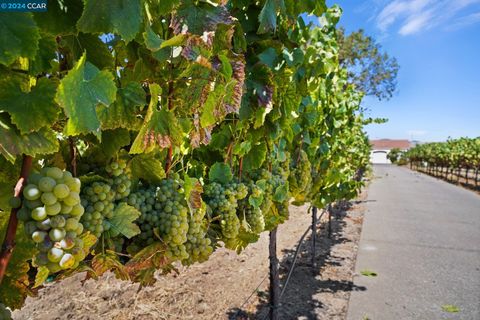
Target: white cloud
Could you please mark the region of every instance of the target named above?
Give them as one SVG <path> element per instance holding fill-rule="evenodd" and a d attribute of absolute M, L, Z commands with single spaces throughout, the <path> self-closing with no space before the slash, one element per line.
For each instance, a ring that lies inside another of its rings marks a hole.
<path fill-rule="evenodd" d="M 478 12 L 462 17 L 458 18 L 451 24 L 446 27 L 446 31 L 447 30 L 451 31 L 460 29 L 476 23 L 480 22 L 480 12 Z"/>
<path fill-rule="evenodd" d="M 405 36 L 417 33 L 423 30 L 427 30 L 440 25 L 458 24 L 464 22 L 468 24 L 476 23 L 479 20 L 477 16 L 470 17 L 463 12 L 474 4 L 480 3 L 480 0 L 394 0 L 384 6 L 376 18 L 377 27 L 386 34 L 393 27 L 398 28 L 398 33 Z"/>

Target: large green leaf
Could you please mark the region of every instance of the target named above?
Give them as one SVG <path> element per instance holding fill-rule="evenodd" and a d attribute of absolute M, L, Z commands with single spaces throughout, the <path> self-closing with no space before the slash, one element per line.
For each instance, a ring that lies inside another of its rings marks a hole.
<path fill-rule="evenodd" d="M 107 71 L 100 71 L 94 66 L 86 61 L 86 55 L 84 54 L 77 63 L 74 68 L 70 70 L 66 77 L 62 79 L 57 92 L 56 100 L 64 109 L 66 114 L 69 118 L 68 122 L 65 128 L 65 133 L 69 135 L 77 135 L 92 132 L 96 134 L 100 134 L 100 122 L 97 116 L 96 109 L 97 105 L 101 104 L 108 106 L 115 100 L 116 88 L 112 74 Z"/>
<path fill-rule="evenodd" d="M 30 62 L 29 68 L 30 74 L 35 75 L 46 72 L 49 72 L 52 68 L 52 64 L 53 60 L 57 58 L 56 54 L 57 44 L 54 36 L 45 33 L 41 33 L 41 38 L 39 42 L 39 48 L 34 58 Z"/>
<path fill-rule="evenodd" d="M 48 10 L 45 12 L 38 12 L 34 13 L 34 18 L 38 26 L 44 31 L 54 35 L 76 34 L 76 23 L 83 11 L 83 1 L 75 0 L 50 0 L 48 3 Z"/>
<path fill-rule="evenodd" d="M 278 10 L 283 12 L 286 10 L 284 0 L 266 0 L 263 8 L 262 9 L 258 18 L 260 23 L 259 27 L 257 32 L 260 34 L 267 33 L 271 31 L 275 31 L 277 23 L 276 24 Z"/>
<path fill-rule="evenodd" d="M 186 5 L 180 8 L 176 13 L 175 20 L 180 22 L 180 27 L 184 23 L 188 28 L 188 32 L 199 35 L 201 35 L 206 31 L 215 31 L 218 24 L 232 24 L 234 21 L 227 10 L 224 6 L 214 6 L 205 2 L 199 2 L 196 6 Z"/>
<path fill-rule="evenodd" d="M 87 60 L 98 68 L 101 69 L 108 68 L 112 68 L 114 64 L 114 59 L 112 54 L 105 43 L 98 36 L 90 34 L 80 33 L 78 35 L 74 35 L 66 36 L 63 39 L 68 46 L 71 51 L 71 57 L 69 57 L 69 61 L 76 61 L 80 59 L 85 52 L 87 53 Z"/>
<path fill-rule="evenodd" d="M 213 165 L 212 166 L 209 171 L 209 180 L 225 184 L 229 182 L 233 179 L 233 175 L 231 171 L 231 169 L 227 164 L 218 162 Z"/>
<path fill-rule="evenodd" d="M 115 208 L 112 218 L 105 221 L 110 225 L 110 229 L 118 232 L 129 239 L 141 232 L 139 227 L 133 222 L 139 217 L 141 213 L 135 208 L 123 202 Z"/>
<path fill-rule="evenodd" d="M 11 123 L 7 117 L 0 115 L 0 153 L 8 160 L 13 163 L 14 163 L 17 156 L 21 156 L 23 154 L 33 156 L 33 157 L 40 154 L 50 154 L 55 152 L 59 149 L 59 144 L 55 133 L 48 128 L 43 128 L 38 131 L 22 135 L 15 126 Z"/>
<path fill-rule="evenodd" d="M 0 85 L 0 111 L 7 111 L 11 116 L 12 122 L 16 125 L 22 134 L 28 133 L 33 131 L 37 131 L 41 128 L 46 126 L 50 127 L 57 119 L 60 109 L 54 101 L 56 90 L 56 83 L 49 79 L 45 78 L 40 78 L 36 86 L 32 88 L 30 92 L 23 92 L 19 83 L 11 81 L 3 81 Z"/>
<path fill-rule="evenodd" d="M 132 175 L 134 179 L 142 179 L 150 183 L 158 183 L 166 177 L 162 162 L 152 153 L 147 154 L 141 154 L 134 157 L 133 158 L 130 165 L 131 167 Z"/>
<path fill-rule="evenodd" d="M 85 6 L 83 13 L 78 21 L 77 26 L 79 30 L 88 33 L 116 33 L 122 36 L 125 41 L 129 42 L 134 39 L 137 33 L 139 32 L 143 17 L 142 4 L 142 0 L 84 0 Z"/>
<path fill-rule="evenodd" d="M 117 90 L 117 96 L 115 102 L 109 106 L 98 106 L 97 113 L 101 122 L 102 129 L 108 129 L 123 128 L 131 130 L 138 130 L 141 125 L 141 119 L 138 117 L 139 111 L 146 103 L 146 96 L 145 92 L 139 83 L 131 82 L 124 87 Z"/>
<path fill-rule="evenodd" d="M 243 162 L 243 169 L 247 172 L 254 169 L 260 168 L 266 158 L 267 148 L 265 143 L 261 143 L 251 147 L 250 151 L 245 155 Z"/>
<path fill-rule="evenodd" d="M 102 132 L 102 139 L 101 143 L 99 147 L 105 155 L 109 158 L 113 157 L 121 148 L 130 144 L 130 134 L 128 130 L 121 128 L 117 129 L 111 130 L 106 130 Z"/>
<path fill-rule="evenodd" d="M 24 13 L 0 12 L 0 63 L 7 65 L 9 65 L 20 57 L 34 58 L 37 51 L 40 37 L 40 34 L 35 22 L 30 13 Z"/>

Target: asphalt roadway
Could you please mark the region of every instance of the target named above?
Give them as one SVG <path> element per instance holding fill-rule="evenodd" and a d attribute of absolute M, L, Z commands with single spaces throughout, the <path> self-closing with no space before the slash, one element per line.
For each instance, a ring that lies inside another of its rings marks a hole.
<path fill-rule="evenodd" d="M 426 175 L 414 172 L 408 169 L 391 165 L 374 165 L 374 177 L 369 189 L 365 216 L 356 265 L 353 290 L 350 298 L 347 319 L 352 320 L 452 319 L 473 320 L 480 320 L 480 195 L 473 192 Z M 441 308 L 450 305 L 460 308 L 458 313 L 447 312 Z M 376 272 L 376 277 L 360 275 L 365 270 Z"/>

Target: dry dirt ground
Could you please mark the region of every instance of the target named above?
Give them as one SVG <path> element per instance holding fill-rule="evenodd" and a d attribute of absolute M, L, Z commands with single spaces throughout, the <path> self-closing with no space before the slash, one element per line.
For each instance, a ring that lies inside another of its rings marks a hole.
<path fill-rule="evenodd" d="M 250 246 L 240 254 L 223 249 L 217 250 L 207 262 L 186 268 L 180 267 L 180 273 L 160 277 L 154 286 L 138 290 L 138 285 L 117 280 L 112 274 L 105 275 L 99 281 L 89 280 L 81 284 L 82 274 L 57 283 L 47 285 L 36 298 L 28 298 L 24 308 L 13 313 L 13 320 L 35 319 L 46 320 L 66 319 L 71 320 L 126 320 L 225 319 L 264 319 L 268 312 L 268 233 L 264 232 L 257 243 Z M 332 215 L 332 236 L 328 238 L 328 217 L 324 215 L 317 231 L 316 270 L 311 269 L 311 235 L 307 236 L 302 245 L 295 268 L 281 301 L 280 314 L 282 319 L 344 319 L 351 290 L 363 290 L 353 286 L 352 280 L 358 243 L 363 219 L 362 200 L 349 203 L 345 208 L 337 208 Z M 308 207 L 292 207 L 290 220 L 279 227 L 277 248 L 279 253 L 281 282 L 282 284 L 290 268 L 299 239 L 311 223 L 311 217 L 307 212 Z"/>

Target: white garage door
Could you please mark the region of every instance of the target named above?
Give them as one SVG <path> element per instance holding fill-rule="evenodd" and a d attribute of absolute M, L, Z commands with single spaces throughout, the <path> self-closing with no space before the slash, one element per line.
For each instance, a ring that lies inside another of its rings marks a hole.
<path fill-rule="evenodd" d="M 371 163 L 378 164 L 387 164 L 391 163 L 387 158 L 387 151 L 382 150 L 380 151 L 372 151 L 370 158 Z"/>

